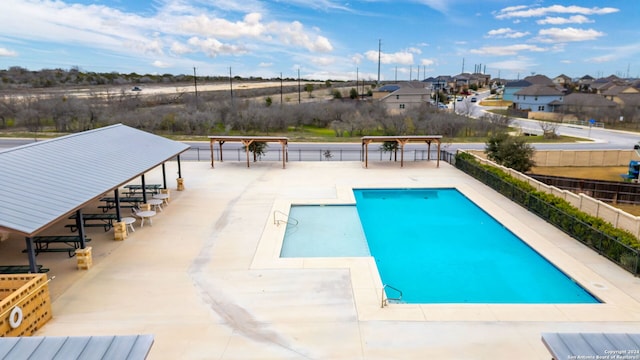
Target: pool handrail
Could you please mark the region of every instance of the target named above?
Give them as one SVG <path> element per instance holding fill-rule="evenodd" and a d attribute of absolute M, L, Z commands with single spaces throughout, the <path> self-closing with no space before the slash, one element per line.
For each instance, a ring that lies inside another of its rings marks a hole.
<path fill-rule="evenodd" d="M 383 308 L 388 304 L 388 300 L 399 301 L 397 302 L 401 301 L 403 295 L 402 291 L 390 285 L 386 284 L 384 284 L 382 288 L 381 303 L 381 308 Z M 389 288 L 399 293 L 399 297 L 395 298 L 391 298 L 385 297 L 385 288 Z"/>
<path fill-rule="evenodd" d="M 292 218 L 287 214 L 278 210 L 274 210 L 273 217 L 274 215 L 274 224 L 278 226 L 282 223 L 291 224 L 294 226 L 298 226 L 298 220 L 294 218 Z M 277 213 L 285 216 L 287 220 L 281 220 L 276 218 Z M 294 221 L 295 222 L 290 222 L 290 220 Z"/>

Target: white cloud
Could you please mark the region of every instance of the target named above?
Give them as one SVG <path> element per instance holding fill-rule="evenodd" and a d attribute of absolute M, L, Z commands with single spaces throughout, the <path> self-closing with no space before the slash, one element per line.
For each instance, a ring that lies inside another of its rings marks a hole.
<path fill-rule="evenodd" d="M 14 57 L 18 55 L 17 52 L 4 48 L 0 48 L 0 57 Z"/>
<path fill-rule="evenodd" d="M 516 55 L 521 52 L 527 51 L 532 52 L 542 52 L 548 50 L 535 45 L 523 44 L 513 44 L 515 45 L 499 46 L 488 46 L 477 49 L 471 49 L 470 52 L 474 54 L 499 56 Z"/>
<path fill-rule="evenodd" d="M 259 38 L 266 32 L 266 26 L 261 23 L 262 15 L 257 13 L 251 13 L 244 16 L 243 21 L 231 22 L 225 19 L 217 18 L 211 18 L 205 15 L 201 15 L 196 17 L 187 17 L 180 20 L 180 30 L 185 33 L 206 36 L 211 36 L 224 39 L 233 39 L 245 37 L 254 38 Z"/>
<path fill-rule="evenodd" d="M 304 27 L 298 20 L 290 23 L 273 23 L 268 26 L 270 32 L 277 35 L 281 42 L 287 45 L 301 46 L 313 52 L 329 52 L 333 50 L 333 47 L 328 39 L 322 36 L 313 36 L 304 31 Z"/>
<path fill-rule="evenodd" d="M 504 73 L 508 72 L 519 73 L 525 73 L 530 69 L 534 68 L 538 65 L 530 59 L 523 57 L 514 59 L 497 62 L 492 63 L 488 64 L 488 67 L 496 69 L 500 69 Z"/>
<path fill-rule="evenodd" d="M 171 66 L 171 65 L 167 63 L 162 61 L 157 60 L 152 63 L 152 66 L 160 68 L 167 68 Z"/>
<path fill-rule="evenodd" d="M 362 61 L 364 58 L 365 57 L 361 54 L 356 54 L 352 56 L 351 59 L 354 64 L 359 65 Z"/>
<path fill-rule="evenodd" d="M 265 68 L 272 67 L 273 65 L 273 63 L 269 62 L 270 63 L 261 62 L 257 65 L 260 67 Z"/>
<path fill-rule="evenodd" d="M 520 32 L 513 30 L 510 28 L 499 28 L 501 29 L 491 30 L 487 33 L 488 38 L 489 37 L 504 38 L 520 38 L 526 36 L 530 34 L 529 32 Z"/>
<path fill-rule="evenodd" d="M 412 53 L 405 51 L 393 53 L 380 53 L 380 62 L 383 64 L 394 64 L 411 65 L 414 61 Z M 379 55 L 378 51 L 370 50 L 365 53 L 365 57 L 369 60 L 374 62 L 378 62 Z"/>
<path fill-rule="evenodd" d="M 590 58 L 586 60 L 586 62 L 593 63 L 602 63 L 609 62 L 615 59 L 615 56 L 613 55 L 602 55 L 604 56 L 594 57 Z"/>
<path fill-rule="evenodd" d="M 535 21 L 537 24 L 546 25 L 546 24 L 553 25 L 561 25 L 573 23 L 578 24 L 591 23 L 594 21 L 582 15 L 575 15 L 567 18 L 559 17 L 547 17 L 544 19 Z"/>
<path fill-rule="evenodd" d="M 555 28 L 543 29 L 538 32 L 539 38 L 538 40 L 544 42 L 575 42 L 593 40 L 598 38 L 604 35 L 604 33 L 591 29 L 586 30 L 569 27 L 567 28 Z"/>
<path fill-rule="evenodd" d="M 188 40 L 188 44 L 201 51 L 210 57 L 215 57 L 219 55 L 238 55 L 246 53 L 248 51 L 244 47 L 230 44 L 225 44 L 221 42 L 214 38 L 208 38 L 202 39 L 197 37 L 193 37 Z"/>
<path fill-rule="evenodd" d="M 513 7 L 508 7 L 501 10 L 494 15 L 498 19 L 523 18 L 538 17 L 546 16 L 550 14 L 570 14 L 593 15 L 603 15 L 618 12 L 620 9 L 609 7 L 602 8 L 594 7 L 590 8 L 578 6 L 573 6 L 554 5 L 546 7 L 527 7 L 523 6 Z"/>
<path fill-rule="evenodd" d="M 318 66 L 326 66 L 335 63 L 335 59 L 330 57 L 312 57 L 310 60 L 312 63 Z"/>
<path fill-rule="evenodd" d="M 421 59 L 420 64 L 421 65 L 426 66 L 430 66 L 436 64 L 436 61 L 432 59 Z"/>

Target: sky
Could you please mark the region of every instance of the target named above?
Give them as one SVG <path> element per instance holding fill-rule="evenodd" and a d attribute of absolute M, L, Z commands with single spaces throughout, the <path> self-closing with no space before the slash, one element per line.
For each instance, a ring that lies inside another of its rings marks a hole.
<path fill-rule="evenodd" d="M 640 30 L 637 20 L 640 15 L 639 0 L 362 0 L 95 0 L 2 0 L 0 15 L 0 70 L 18 66 L 31 70 L 76 68 L 87 72 L 224 76 L 275 78 L 281 77 L 321 80 L 357 80 L 404 81 L 442 75 L 479 72 L 506 79 L 519 79 L 536 73 L 552 78 L 562 74 L 575 78 L 590 75 L 597 78 L 611 75 L 640 77 Z"/>

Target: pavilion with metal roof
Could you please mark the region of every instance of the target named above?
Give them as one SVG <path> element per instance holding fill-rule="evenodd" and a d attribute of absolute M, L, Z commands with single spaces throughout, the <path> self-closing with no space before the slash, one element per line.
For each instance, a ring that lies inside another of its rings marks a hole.
<path fill-rule="evenodd" d="M 0 191 L 0 230 L 25 235 L 31 271 L 36 272 L 37 267 L 31 239 L 51 224 L 76 211 L 81 248 L 85 248 L 81 209 L 90 202 L 110 191 L 114 191 L 117 200 L 119 187 L 139 177 L 144 187 L 144 173 L 162 164 L 164 183 L 166 189 L 165 162 L 176 157 L 178 161 L 178 175 L 181 179 L 179 154 L 189 149 L 188 145 L 120 124 L 114 125 L 29 144 L 0 151 L 0 168 L 2 172 Z M 120 206 L 116 206 L 117 217 L 120 221 Z"/>
<path fill-rule="evenodd" d="M 428 145 L 427 160 L 430 160 L 431 143 L 436 141 L 437 147 L 437 167 L 439 167 L 440 155 L 440 150 L 442 135 L 398 135 L 396 136 L 365 136 L 361 138 L 363 151 L 364 155 L 363 160 L 365 163 L 365 168 L 368 167 L 368 145 L 372 142 L 397 142 L 400 147 L 401 158 L 400 165 L 403 168 L 404 152 L 404 148 L 407 143 L 411 141 L 424 141 Z"/>

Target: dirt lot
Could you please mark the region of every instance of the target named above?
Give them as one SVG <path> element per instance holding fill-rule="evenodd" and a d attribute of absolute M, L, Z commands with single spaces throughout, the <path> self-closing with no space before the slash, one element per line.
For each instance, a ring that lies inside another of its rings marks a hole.
<path fill-rule="evenodd" d="M 536 167 L 531 169 L 530 172 L 534 174 L 542 175 L 559 176 L 580 178 L 597 180 L 616 181 L 622 181 L 620 175 L 627 173 L 628 168 L 623 166 L 621 167 Z M 636 205 L 616 204 L 613 206 L 615 206 L 626 212 L 640 217 L 640 206 Z"/>

